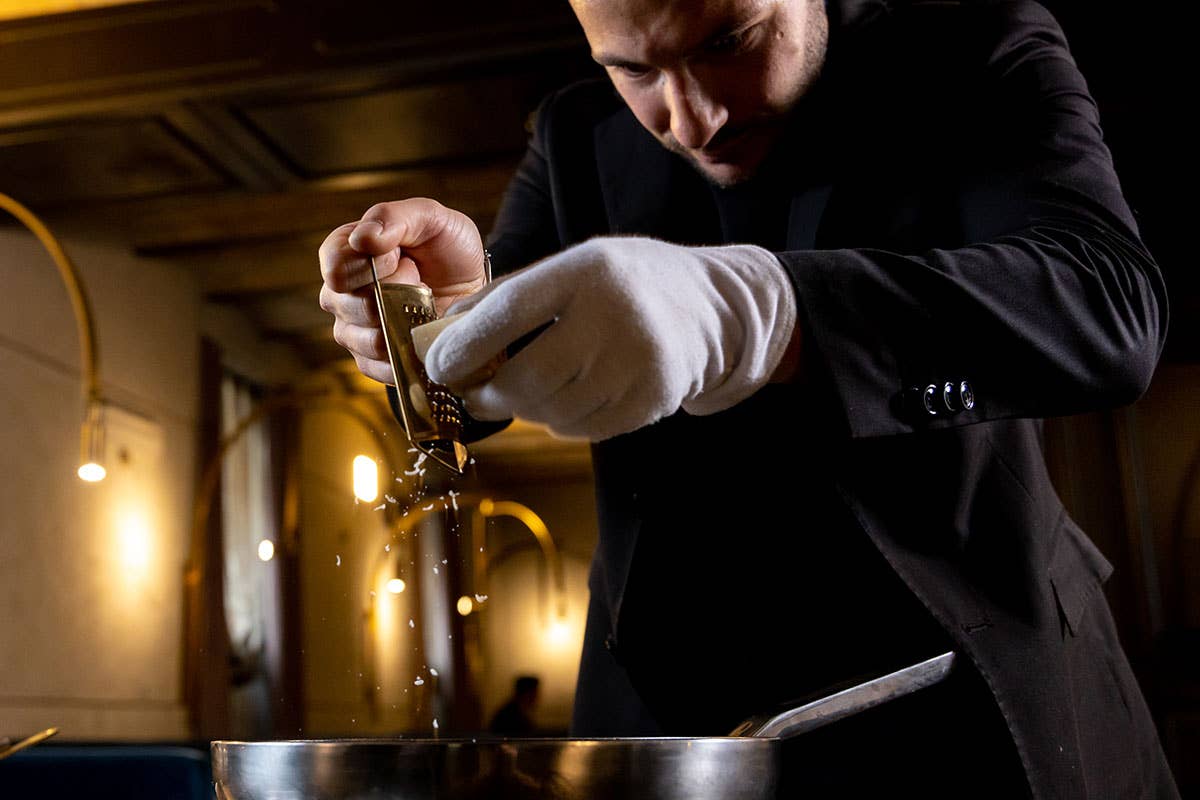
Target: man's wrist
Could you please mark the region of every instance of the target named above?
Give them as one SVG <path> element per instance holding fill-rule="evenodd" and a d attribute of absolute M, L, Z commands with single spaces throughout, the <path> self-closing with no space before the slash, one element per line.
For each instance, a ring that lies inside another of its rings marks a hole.
<path fill-rule="evenodd" d="M 788 343 L 775 370 L 769 379 L 768 383 L 788 383 L 797 381 L 802 374 L 803 358 L 803 336 L 799 320 L 796 320 Z"/>

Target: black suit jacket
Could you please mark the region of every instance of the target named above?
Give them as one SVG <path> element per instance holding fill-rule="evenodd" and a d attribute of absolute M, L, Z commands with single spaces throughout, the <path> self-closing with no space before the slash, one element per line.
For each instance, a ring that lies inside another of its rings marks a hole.
<path fill-rule="evenodd" d="M 726 600 L 734 615 L 755 615 L 755 586 L 805 580 L 809 547 L 823 536 L 788 505 L 795 495 L 825 504 L 819 518 L 839 540 L 858 530 L 986 681 L 1007 723 L 1037 797 L 1175 796 L 1151 719 L 1117 639 L 1101 588 L 1112 567 L 1065 513 L 1043 464 L 1039 418 L 1116 406 L 1135 400 L 1151 378 L 1165 336 L 1167 308 L 1160 272 L 1141 242 L 1102 138 L 1096 108 L 1053 17 L 1032 1 L 1011 2 L 830 4 L 832 26 L 829 64 L 770 170 L 790 186 L 784 248 L 777 254 L 795 282 L 810 380 L 803 386 L 769 387 L 740 406 L 709 418 L 676 417 L 594 446 L 601 533 L 592 575 L 593 610 L 579 692 L 605 692 L 585 679 L 602 643 L 621 648 L 623 603 L 641 538 L 672 538 L 682 547 L 754 554 L 772 570 L 734 582 Z M 687 245 L 724 241 L 712 193 L 688 166 L 645 133 L 606 82 L 571 86 L 548 99 L 539 112 L 535 134 L 488 242 L 499 270 L 519 267 L 592 236 L 641 233 Z M 919 401 L 922 389 L 967 380 L 974 388 L 974 408 L 930 415 Z M 662 613 L 665 627 L 687 584 L 677 581 L 638 613 Z M 769 456 L 783 453 L 785 467 L 773 470 Z M 679 658 L 703 657 L 709 642 Z"/>

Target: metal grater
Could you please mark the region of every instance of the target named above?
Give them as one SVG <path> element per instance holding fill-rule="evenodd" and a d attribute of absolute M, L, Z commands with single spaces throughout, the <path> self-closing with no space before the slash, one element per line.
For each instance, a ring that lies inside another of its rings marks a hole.
<path fill-rule="evenodd" d="M 405 284 L 381 284 L 374 262 L 371 258 L 375 292 L 384 337 L 392 370 L 395 390 L 388 393 L 393 412 L 413 444 L 420 452 L 458 474 L 462 474 L 469 456 L 463 435 L 465 415 L 461 400 L 445 387 L 431 382 L 415 350 L 411 334 L 412 328 L 437 320 L 432 293 L 427 287 Z"/>

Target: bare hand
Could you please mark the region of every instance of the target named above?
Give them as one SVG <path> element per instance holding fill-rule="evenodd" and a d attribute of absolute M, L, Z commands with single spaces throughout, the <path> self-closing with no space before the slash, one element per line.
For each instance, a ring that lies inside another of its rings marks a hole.
<path fill-rule="evenodd" d="M 439 315 L 456 300 L 479 290 L 485 283 L 483 243 L 476 225 L 465 215 L 424 197 L 376 204 L 359 221 L 342 225 L 329 234 L 318 252 L 324 282 L 320 294 L 320 306 L 334 316 L 334 339 L 353 355 L 361 372 L 378 381 L 390 383 L 393 378 L 380 325 L 372 287 L 371 256 L 381 281 L 424 285 L 432 290 Z"/>

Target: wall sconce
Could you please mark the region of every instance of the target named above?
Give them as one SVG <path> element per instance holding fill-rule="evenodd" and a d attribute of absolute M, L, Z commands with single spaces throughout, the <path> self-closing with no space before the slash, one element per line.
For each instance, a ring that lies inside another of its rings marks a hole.
<path fill-rule="evenodd" d="M 551 533 L 543 520 L 529 507 L 513 501 L 496 501 L 486 497 L 477 504 L 478 520 L 473 529 L 473 545 L 472 550 L 476 586 L 486 587 L 487 568 L 486 558 L 482 556 L 486 536 L 485 529 L 486 518 L 508 516 L 517 519 L 533 534 L 539 545 L 554 584 L 555 613 L 551 623 L 551 633 L 555 636 L 556 626 L 563 624 L 567 617 L 565 576 L 561 557 Z M 486 600 L 486 588 L 483 588 L 483 600 L 476 600 L 480 608 Z"/>
<path fill-rule="evenodd" d="M 85 411 L 81 431 L 81 457 L 77 474 L 84 481 L 95 482 L 105 479 L 106 470 L 103 464 L 104 444 L 103 404 L 101 392 L 96 339 L 89 303 L 77 270 L 65 251 L 42 221 L 29 209 L 8 195 L 0 193 L 0 207 L 11 214 L 36 236 L 53 260 L 69 294 L 79 333 L 80 359 L 84 382 Z"/>

